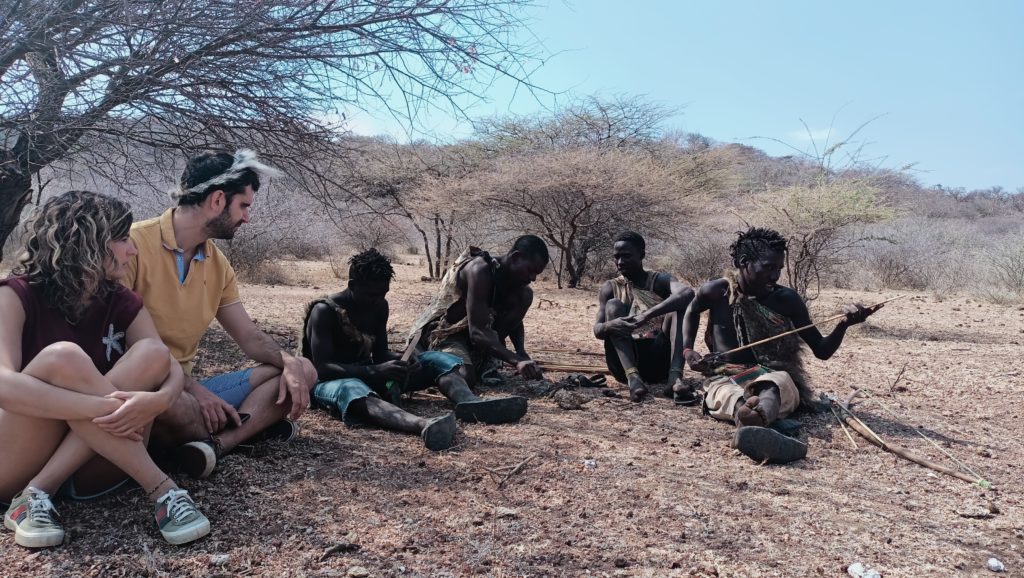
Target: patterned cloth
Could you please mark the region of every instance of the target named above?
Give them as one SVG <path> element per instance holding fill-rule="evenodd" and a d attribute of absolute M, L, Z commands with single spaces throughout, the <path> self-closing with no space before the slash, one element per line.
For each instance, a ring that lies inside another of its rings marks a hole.
<path fill-rule="evenodd" d="M 371 358 L 375 339 L 374 335 L 364 333 L 357 328 L 350 318 L 347 311 L 329 297 L 325 296 L 308 304 L 304 315 L 300 351 L 300 356 L 313 360 L 310 348 L 310 337 L 309 320 L 313 310 L 317 305 L 324 304 L 330 307 L 336 314 L 336 320 L 343 338 L 341 342 L 334 344 L 336 351 L 344 351 L 344 354 L 339 354 L 339 358 L 352 360 L 356 363 L 369 362 Z"/>
<path fill-rule="evenodd" d="M 783 371 L 775 371 L 758 365 L 742 368 L 739 372 L 732 375 L 722 375 L 708 379 L 705 383 L 704 407 L 707 414 L 719 420 L 732 421 L 737 403 L 759 392 L 765 385 L 774 385 L 779 389 L 781 402 L 776 420 L 786 418 L 798 407 L 800 400 L 799 392 L 790 375 Z"/>
<path fill-rule="evenodd" d="M 437 293 L 429 305 L 416 320 L 408 336 L 409 341 L 415 340 L 432 350 L 449 350 L 441 346 L 455 336 L 457 341 L 463 341 L 471 345 L 468 335 L 469 331 L 468 315 L 453 323 L 446 318 L 449 308 L 464 298 L 457 284 L 458 274 L 469 262 L 478 257 L 482 257 L 488 265 L 493 275 L 499 265 L 487 252 L 471 246 L 459 256 L 442 278 Z M 495 314 L 493 307 L 494 295 L 492 290 L 490 302 L 490 319 L 487 325 L 488 330 L 493 325 Z M 448 351 L 463 358 L 464 363 L 470 364 L 480 360 L 466 358 L 453 351 Z"/>
<path fill-rule="evenodd" d="M 728 270 L 724 276 L 729 285 L 729 302 L 732 309 L 734 326 L 738 341 L 738 346 L 742 346 L 784 333 L 795 328 L 792 321 L 787 317 L 763 305 L 755 298 L 742 293 L 738 281 L 738 270 Z M 756 360 L 755 366 L 762 366 L 765 372 L 785 372 L 796 388 L 800 404 L 807 408 L 813 407 L 814 401 L 803 366 L 802 357 L 804 343 L 798 334 L 794 333 L 757 346 L 750 349 Z M 750 369 L 752 365 L 722 364 L 713 368 L 715 375 L 733 376 Z"/>
<path fill-rule="evenodd" d="M 611 280 L 614 298 L 620 301 L 629 308 L 629 316 L 636 316 L 650 309 L 665 300 L 654 292 L 654 285 L 657 278 L 660 273 L 652 271 L 647 271 L 643 287 L 639 288 L 634 285 L 632 281 L 621 275 Z M 633 337 L 637 339 L 652 339 L 662 331 L 664 315 L 649 320 L 634 331 Z"/>

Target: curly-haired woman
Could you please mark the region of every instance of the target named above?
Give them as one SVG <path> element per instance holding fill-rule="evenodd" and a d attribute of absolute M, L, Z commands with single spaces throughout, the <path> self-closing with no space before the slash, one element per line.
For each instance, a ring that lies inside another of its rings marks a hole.
<path fill-rule="evenodd" d="M 184 379 L 179 365 L 170 357 L 139 297 L 118 283 L 135 249 L 128 236 L 133 216 L 125 202 L 87 191 L 71 191 L 46 201 L 29 225 L 27 245 L 13 276 L 0 282 L 0 441 L 0 499 L 12 499 L 3 523 L 16 532 L 15 542 L 26 547 L 58 546 L 65 538 L 49 496 L 58 492 L 77 498 L 105 493 L 132 477 L 155 503 L 156 520 L 165 539 L 174 544 L 188 543 L 209 533 L 209 521 L 196 508 L 190 497 L 153 463 L 143 442 L 153 418 L 168 408 L 182 390 Z"/>

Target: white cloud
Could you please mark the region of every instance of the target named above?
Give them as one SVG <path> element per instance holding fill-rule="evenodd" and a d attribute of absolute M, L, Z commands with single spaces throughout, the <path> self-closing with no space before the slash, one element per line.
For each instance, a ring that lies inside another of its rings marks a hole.
<path fill-rule="evenodd" d="M 825 142 L 830 136 L 834 138 L 836 135 L 835 131 L 826 128 L 822 129 L 813 129 L 800 128 L 802 129 L 790 131 L 787 135 L 788 139 L 807 143 L 814 142 L 821 144 Z"/>

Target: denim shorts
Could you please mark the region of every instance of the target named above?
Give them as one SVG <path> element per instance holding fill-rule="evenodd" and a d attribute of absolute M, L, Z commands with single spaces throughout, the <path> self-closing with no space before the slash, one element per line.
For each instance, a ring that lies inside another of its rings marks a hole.
<path fill-rule="evenodd" d="M 237 410 L 251 392 L 253 387 L 250 380 L 254 368 L 247 369 L 210 377 L 199 381 L 203 386 L 223 400 L 229 403 Z"/>
<path fill-rule="evenodd" d="M 376 391 L 359 378 L 347 378 L 318 382 L 312 392 L 311 400 L 313 407 L 328 411 L 338 417 L 347 425 L 361 425 L 365 422 L 361 417 L 347 411 L 352 402 L 372 396 L 381 397 L 390 401 L 397 401 L 398 395 L 405 392 L 422 390 L 435 385 L 439 379 L 461 366 L 462 362 L 457 356 L 447 353 L 435 351 L 428 351 L 419 355 L 417 359 L 421 366 L 420 370 L 409 378 L 408 382 L 397 391 L 388 391 L 386 387 L 378 387 Z"/>

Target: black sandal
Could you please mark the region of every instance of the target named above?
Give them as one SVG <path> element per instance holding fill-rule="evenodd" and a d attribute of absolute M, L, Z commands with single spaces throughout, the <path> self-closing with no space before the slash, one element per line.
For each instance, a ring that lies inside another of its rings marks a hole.
<path fill-rule="evenodd" d="M 675 405 L 680 406 L 691 406 L 698 403 L 699 399 L 692 387 L 688 387 L 678 390 L 672 388 L 672 398 Z"/>

